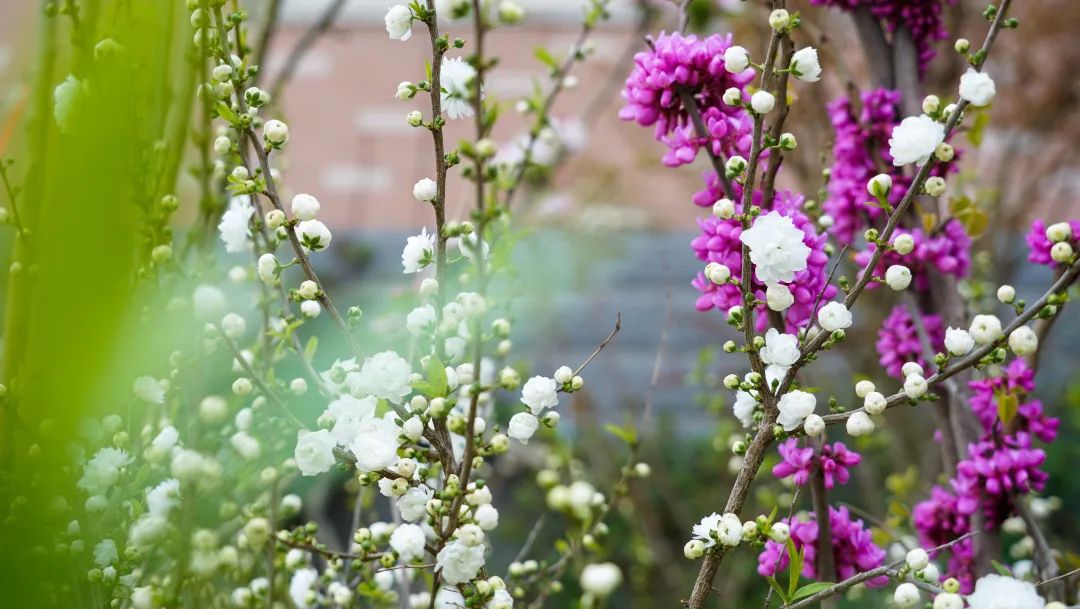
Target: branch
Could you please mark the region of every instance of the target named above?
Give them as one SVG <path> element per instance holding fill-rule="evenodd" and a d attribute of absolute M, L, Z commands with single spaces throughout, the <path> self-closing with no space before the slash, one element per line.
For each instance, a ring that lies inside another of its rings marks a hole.
<path fill-rule="evenodd" d="M 1051 548 L 1027 502 L 1018 494 L 1013 497 L 1017 511 L 1025 523 L 1027 532 L 1033 539 L 1035 547 L 1035 561 L 1038 568 L 1039 575 L 1043 580 L 1042 584 L 1050 584 L 1045 591 L 1045 596 L 1051 600 L 1058 599 L 1062 601 L 1065 597 L 1064 581 L 1059 581 L 1060 572 Z"/>

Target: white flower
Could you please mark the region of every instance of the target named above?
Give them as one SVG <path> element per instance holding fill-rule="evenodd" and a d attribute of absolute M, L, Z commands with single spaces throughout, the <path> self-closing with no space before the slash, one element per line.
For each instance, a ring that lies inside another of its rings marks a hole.
<path fill-rule="evenodd" d="M 344 394 L 332 401 L 320 419 L 325 417 L 334 423 L 330 432 L 337 444 L 344 446 L 352 443 L 362 423 L 374 417 L 377 401 L 373 395 L 360 399 L 348 394 Z"/>
<path fill-rule="evenodd" d="M 823 419 L 819 415 L 811 414 L 806 417 L 803 427 L 805 432 L 809 436 L 817 436 L 824 432 L 826 425 Z"/>
<path fill-rule="evenodd" d="M 176 445 L 179 438 L 179 434 L 175 427 L 171 425 L 166 425 L 161 430 L 151 443 L 151 448 L 163 454 L 173 449 Z"/>
<path fill-rule="evenodd" d="M 923 375 L 924 371 L 921 365 L 916 362 L 905 362 L 902 366 L 901 372 L 903 377 L 907 377 L 913 375 Z"/>
<path fill-rule="evenodd" d="M 997 299 L 1004 304 L 1011 304 L 1015 299 L 1016 295 L 1016 291 L 1014 287 L 1010 285 L 1001 285 L 996 292 Z"/>
<path fill-rule="evenodd" d="M 773 364 L 784 367 L 790 367 L 799 359 L 800 353 L 797 337 L 791 334 L 781 334 L 775 328 L 771 328 L 766 332 L 765 346 L 761 348 L 759 354 L 763 362 L 767 364 Z"/>
<path fill-rule="evenodd" d="M 470 90 L 470 82 L 475 79 L 476 69 L 460 57 L 458 58 L 444 59 L 441 72 L 441 85 L 442 89 L 441 100 L 442 109 L 450 119 L 473 116 L 474 112 Z"/>
<path fill-rule="evenodd" d="M 130 598 L 134 609 L 155 609 L 158 605 L 154 595 L 154 590 L 152 586 L 141 586 L 137 587 L 133 587 L 131 591 Z"/>
<path fill-rule="evenodd" d="M 989 574 L 978 579 L 975 584 L 975 590 L 966 598 L 970 609 L 1042 609 L 1045 605 L 1045 600 L 1039 596 L 1033 584 L 1005 576 L 994 574 Z"/>
<path fill-rule="evenodd" d="M 898 585 L 894 593 L 894 601 L 897 606 L 906 609 L 916 606 L 920 602 L 921 598 L 918 588 L 913 584 L 909 582 L 905 582 Z"/>
<path fill-rule="evenodd" d="M 912 399 L 916 399 L 924 395 L 928 388 L 928 384 L 925 378 L 919 374 L 911 374 L 906 377 L 903 386 L 903 391 L 906 396 Z"/>
<path fill-rule="evenodd" d="M 557 384 L 554 379 L 542 376 L 534 376 L 527 380 L 522 389 L 521 402 L 525 404 L 533 414 L 539 414 L 545 409 L 558 405 Z"/>
<path fill-rule="evenodd" d="M 906 266 L 900 265 L 892 265 L 888 267 L 885 276 L 885 280 L 888 286 L 892 289 L 898 291 L 904 290 L 910 285 L 912 278 L 911 272 Z"/>
<path fill-rule="evenodd" d="M 301 193 L 293 197 L 291 204 L 291 210 L 294 217 L 301 221 L 312 220 L 315 218 L 320 209 L 320 203 L 313 195 Z"/>
<path fill-rule="evenodd" d="M 702 518 L 699 524 L 693 526 L 692 531 L 692 538 L 702 541 L 706 548 L 712 547 L 716 544 L 716 540 L 711 533 L 717 529 L 720 524 L 722 517 L 715 512 L 710 515 Z M 741 523 L 740 525 L 740 537 L 741 535 Z"/>
<path fill-rule="evenodd" d="M 326 430 L 321 430 L 313 432 L 301 429 L 298 433 L 298 439 L 294 454 L 294 458 L 301 474 L 307 476 L 316 475 L 328 471 L 336 462 L 333 450 L 336 446 L 336 442 L 330 432 Z"/>
<path fill-rule="evenodd" d="M 753 413 L 759 402 L 748 392 L 740 390 L 736 392 L 736 398 L 733 406 L 734 414 L 746 429 L 753 425 Z"/>
<path fill-rule="evenodd" d="M 425 535 L 423 530 L 420 526 L 413 524 L 402 524 L 397 527 L 391 535 L 389 542 L 390 546 L 399 556 L 402 561 L 406 563 L 423 557 L 425 552 Z"/>
<path fill-rule="evenodd" d="M 238 431 L 230 437 L 230 443 L 240 456 L 247 460 L 255 460 L 261 453 L 261 446 L 257 439 L 243 431 Z"/>
<path fill-rule="evenodd" d="M 762 90 L 758 90 L 751 97 L 751 107 L 753 111 L 759 114 L 767 114 L 775 107 L 775 97 L 769 92 Z"/>
<path fill-rule="evenodd" d="M 94 561 L 98 566 L 103 568 L 113 563 L 118 557 L 117 547 L 115 541 L 111 539 L 104 539 L 95 546 L 93 551 Z"/>
<path fill-rule="evenodd" d="M 167 518 L 172 509 L 179 504 L 180 492 L 180 481 L 174 478 L 170 478 L 163 481 L 147 492 L 146 502 L 149 514 L 162 518 Z"/>
<path fill-rule="evenodd" d="M 82 489 L 89 495 L 96 495 L 103 494 L 119 480 L 121 469 L 132 463 L 133 459 L 127 452 L 121 449 L 110 447 L 106 447 L 99 450 L 84 466 L 84 472 L 77 484 L 78 488 Z"/>
<path fill-rule="evenodd" d="M 289 585 L 289 595 L 296 607 L 303 609 L 314 606 L 312 602 L 313 589 L 319 578 L 318 572 L 314 569 L 309 567 L 300 569 L 294 572 Z"/>
<path fill-rule="evenodd" d="M 434 262 L 435 240 L 435 235 L 429 235 L 424 227 L 419 235 L 408 237 L 402 253 L 402 264 L 404 268 L 403 273 L 410 274 L 419 272 Z"/>
<path fill-rule="evenodd" d="M 850 327 L 852 323 L 852 316 L 850 312 L 844 304 L 836 301 L 825 304 L 819 311 L 817 317 L 819 325 L 826 331 L 830 332 Z"/>
<path fill-rule="evenodd" d="M 250 220 L 254 214 L 255 209 L 249 196 L 231 197 L 228 209 L 224 212 L 218 226 L 219 236 L 225 244 L 226 252 L 231 253 L 238 253 L 248 251 L 252 248 L 252 242 L 249 233 L 249 226 Z"/>
<path fill-rule="evenodd" d="M 887 399 L 882 393 L 875 391 L 870 391 L 864 398 L 864 408 L 868 414 L 875 415 L 881 414 L 887 409 L 888 405 Z"/>
<path fill-rule="evenodd" d="M 474 517 L 482 530 L 489 531 L 495 529 L 498 524 L 499 514 L 496 508 L 489 504 L 484 504 L 476 508 L 474 512 Z"/>
<path fill-rule="evenodd" d="M 382 470 L 398 461 L 397 451 L 399 444 L 398 440 L 399 430 L 397 425 L 394 421 L 394 412 L 389 412 L 384 418 L 371 418 L 361 422 L 350 448 L 356 461 L 356 469 L 362 472 L 372 472 Z"/>
<path fill-rule="evenodd" d="M 962 75 L 959 86 L 959 94 L 961 98 L 969 102 L 974 106 L 979 107 L 989 104 L 995 95 L 996 91 L 995 83 L 987 73 L 977 71 L 969 67 L 965 74 Z"/>
<path fill-rule="evenodd" d="M 773 211 L 755 219 L 751 228 L 741 233 L 739 240 L 750 248 L 750 257 L 755 266 L 755 277 L 766 285 L 793 280 L 796 272 L 807 269 L 807 260 L 812 250 L 802 242 L 805 236 L 794 224 L 791 219 Z"/>
<path fill-rule="evenodd" d="M 963 356 L 970 352 L 973 348 L 975 343 L 974 339 L 969 332 L 960 328 L 956 328 L 948 327 L 945 334 L 945 346 L 949 353 L 955 356 Z"/>
<path fill-rule="evenodd" d="M 411 30 L 413 17 L 412 12 L 406 5 L 394 5 L 389 8 L 384 18 L 386 30 L 390 38 L 394 40 L 407 41 L 411 36 Z"/>
<path fill-rule="evenodd" d="M 474 578 L 484 563 L 484 545 L 469 546 L 458 540 L 454 540 L 443 547 L 436 557 L 436 570 L 440 572 L 445 583 L 452 585 L 465 583 Z"/>
<path fill-rule="evenodd" d="M 420 202 L 429 202 L 434 200 L 437 195 L 437 183 L 429 178 L 425 177 L 416 182 L 413 188 L 413 195 L 416 200 Z"/>
<path fill-rule="evenodd" d="M 1038 338 L 1033 329 L 1025 325 L 1017 328 L 1010 333 L 1008 339 L 1009 348 L 1017 355 L 1022 357 L 1032 354 L 1037 350 L 1038 344 Z"/>
<path fill-rule="evenodd" d="M 246 322 L 244 318 L 238 314 L 234 313 L 229 313 L 224 316 L 220 322 L 220 328 L 225 336 L 232 339 L 236 339 L 242 336 L 246 329 Z"/>
<path fill-rule="evenodd" d="M 332 235 L 329 229 L 319 220 L 306 220 L 298 223 L 295 229 L 296 236 L 306 251 L 319 251 L 328 247 L 332 239 Z"/>
<path fill-rule="evenodd" d="M 855 392 L 858 397 L 864 398 L 871 392 L 875 391 L 876 388 L 873 382 L 868 380 L 859 380 L 855 386 Z"/>
<path fill-rule="evenodd" d="M 303 316 L 309 318 L 316 318 L 321 312 L 322 308 L 319 302 L 314 300 L 308 300 L 301 303 L 300 309 Z"/>
<path fill-rule="evenodd" d="M 794 296 L 788 287 L 779 283 L 767 285 L 766 294 L 766 299 L 768 308 L 774 311 L 781 312 L 791 307 L 794 302 Z"/>
<path fill-rule="evenodd" d="M 280 266 L 274 254 L 270 253 L 266 253 L 261 255 L 257 262 L 257 270 L 260 280 L 269 286 L 273 286 L 277 280 Z"/>
<path fill-rule="evenodd" d="M 534 435 L 539 426 L 539 419 L 534 415 L 527 412 L 520 412 L 511 417 L 508 428 L 508 432 L 509 437 L 516 439 L 523 444 L 528 444 L 529 439 Z"/>
<path fill-rule="evenodd" d="M 434 491 L 426 485 L 421 485 L 409 488 L 397 501 L 397 506 L 402 519 L 408 522 L 412 522 L 417 520 L 424 516 L 426 509 L 427 502 L 431 500 L 434 495 Z"/>
<path fill-rule="evenodd" d="M 603 598 L 611 595 L 620 584 L 622 580 L 622 574 L 618 566 L 613 563 L 607 562 L 586 565 L 580 574 L 580 583 L 582 590 L 594 596 Z"/>
<path fill-rule="evenodd" d="M 387 400 L 395 404 L 401 404 L 403 398 L 412 391 L 410 384 L 412 372 L 410 363 L 394 351 L 384 351 L 367 358 L 358 372 L 349 373 L 346 378 L 350 391 L 355 395 L 373 395 Z"/>
<path fill-rule="evenodd" d="M 822 70 L 819 62 L 817 50 L 812 47 L 806 47 L 796 52 L 793 56 L 789 67 L 795 77 L 806 82 L 815 82 L 819 81 Z"/>
<path fill-rule="evenodd" d="M 732 547 L 737 546 L 742 539 L 743 533 L 743 525 L 738 516 L 732 513 L 725 513 L 720 519 L 716 526 L 716 530 L 718 539 L 721 544 L 728 547 Z"/>
<path fill-rule="evenodd" d="M 976 315 L 973 319 L 969 331 L 975 342 L 980 345 L 988 345 L 996 341 L 1002 334 L 1002 326 L 1000 321 L 995 315 Z"/>
<path fill-rule="evenodd" d="M 749 65 L 749 60 L 747 50 L 741 46 L 732 46 L 725 50 L 723 57 L 725 69 L 730 73 L 737 74 L 745 70 Z"/>
<path fill-rule="evenodd" d="M 414 308 L 406 317 L 406 327 L 412 335 L 418 336 L 427 332 L 432 328 L 436 320 L 436 311 L 432 305 L 425 305 Z"/>
<path fill-rule="evenodd" d="M 148 376 L 143 376 L 135 379 L 133 386 L 133 392 L 137 398 L 150 403 L 159 404 L 164 403 L 165 392 L 160 382 L 155 378 Z"/>
<path fill-rule="evenodd" d="M 807 416 L 813 413 L 816 407 L 816 398 L 813 394 L 795 389 L 781 396 L 778 402 L 779 415 L 776 421 L 787 431 L 792 431 L 802 425 Z"/>
<path fill-rule="evenodd" d="M 921 164 L 925 163 L 935 151 L 937 147 L 944 139 L 944 126 L 928 116 L 923 115 L 904 118 L 902 122 L 894 128 L 889 142 L 890 148 L 889 152 L 895 166 L 901 166 L 912 163 Z"/>
<path fill-rule="evenodd" d="M 856 411 L 851 414 L 846 423 L 846 430 L 849 435 L 854 436 L 866 435 L 873 432 L 875 428 L 875 424 L 867 413 L 863 411 Z"/>

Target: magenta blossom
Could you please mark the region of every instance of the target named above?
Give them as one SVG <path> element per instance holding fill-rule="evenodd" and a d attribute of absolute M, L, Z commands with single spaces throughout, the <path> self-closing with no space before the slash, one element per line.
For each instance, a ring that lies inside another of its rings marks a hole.
<path fill-rule="evenodd" d="M 1034 372 L 1023 359 L 1017 358 L 1001 370 L 1003 375 L 970 381 L 969 386 L 972 391 L 969 404 L 988 434 L 996 428 L 1003 431 L 998 412 L 999 401 L 1003 394 L 1015 394 L 1019 402 L 1016 418 L 1010 424 L 1009 431 L 1021 431 L 1029 433 L 1045 443 L 1051 443 L 1056 437 L 1060 421 L 1056 418 L 1046 416 L 1041 401 L 1027 398 L 1034 389 Z"/>
<path fill-rule="evenodd" d="M 886 552 L 873 542 L 871 532 L 865 528 L 862 520 L 852 520 L 846 507 L 829 507 L 832 543 L 837 575 L 841 580 L 884 564 Z M 791 539 L 797 550 L 803 551 L 804 559 L 801 574 L 810 579 L 817 579 L 815 564 L 818 536 L 818 525 L 811 514 L 805 519 L 796 518 L 788 522 L 790 529 Z M 764 576 L 774 576 L 788 567 L 789 561 L 786 546 L 769 540 L 759 555 L 758 573 Z M 887 575 L 867 580 L 867 587 L 883 587 L 890 581 Z"/>
<path fill-rule="evenodd" d="M 908 362 L 916 362 L 925 369 L 929 367 L 915 322 L 906 306 L 898 304 L 883 322 L 875 345 L 879 355 L 879 363 L 891 377 L 902 379 L 902 366 Z M 925 313 L 921 318 L 932 348 L 935 352 L 942 349 L 944 341 L 944 331 L 940 316 Z"/>
<path fill-rule="evenodd" d="M 981 506 L 988 523 L 1001 523 L 1013 512 L 1013 495 L 1042 491 L 1049 476 L 1040 469 L 1046 458 L 1045 451 L 1032 447 L 1031 435 L 1022 432 L 1003 437 L 999 444 L 987 439 L 968 445 L 968 457 L 957 465 L 957 486 L 966 492 L 959 496 L 958 511 L 963 514 L 972 514 Z"/>
<path fill-rule="evenodd" d="M 799 447 L 797 439 L 790 439 L 779 444 L 777 449 L 783 460 L 772 468 L 772 474 L 780 479 L 792 475 L 795 486 L 803 486 L 808 482 L 811 474 L 815 468 L 820 468 L 823 473 L 825 488 L 831 489 L 837 484 L 846 484 L 850 476 L 848 468 L 853 467 L 861 461 L 861 457 L 858 453 L 848 450 L 843 443 L 825 444 L 822 448 L 820 455 L 816 455 L 813 447 Z"/>
<path fill-rule="evenodd" d="M 708 145 L 716 153 L 728 156 L 748 153 L 752 121 L 743 107 L 724 104 L 722 98 L 726 90 L 733 87 L 742 91 L 754 77 L 754 70 L 748 69 L 738 74 L 730 74 L 724 67 L 724 52 L 731 46 L 731 36 L 717 34 L 701 39 L 694 35 L 676 33 L 662 33 L 651 41 L 650 49 L 634 55 L 635 66 L 627 79 L 622 94 L 627 103 L 618 114 L 622 120 L 635 121 L 644 126 L 655 126 L 655 137 L 666 144 L 670 150 L 663 157 L 664 165 L 677 166 L 692 162 L 701 146 Z M 693 97 L 709 132 L 707 140 L 698 139 L 682 97 L 684 91 Z"/>
<path fill-rule="evenodd" d="M 971 263 L 970 252 L 971 240 L 962 224 L 954 219 L 950 219 L 929 238 L 918 228 L 907 231 L 901 230 L 897 232 L 908 232 L 915 240 L 915 249 L 907 255 L 901 255 L 894 251 L 889 251 L 882 256 L 873 272 L 874 276 L 881 277 L 889 266 L 896 264 L 907 266 L 911 271 L 915 288 L 924 291 L 930 288 L 928 269 L 933 268 L 941 273 L 963 278 L 968 275 Z M 863 268 L 869 263 L 876 248 L 875 244 L 870 244 L 867 249 L 858 253 L 855 257 L 855 262 Z M 868 283 L 867 288 L 872 289 L 877 288 L 877 283 Z"/>

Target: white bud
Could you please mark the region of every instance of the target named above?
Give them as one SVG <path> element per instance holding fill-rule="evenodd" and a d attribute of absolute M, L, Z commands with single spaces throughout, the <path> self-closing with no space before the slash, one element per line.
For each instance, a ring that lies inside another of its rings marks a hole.
<path fill-rule="evenodd" d="M 713 208 L 713 215 L 722 219 L 729 219 L 733 217 L 735 213 L 735 207 L 733 202 L 727 198 L 723 198 L 714 203 Z"/>
<path fill-rule="evenodd" d="M 1051 257 L 1055 262 L 1062 263 L 1066 263 L 1070 261 L 1074 253 L 1071 245 L 1068 242 L 1062 241 L 1061 242 L 1055 243 L 1051 249 Z"/>
<path fill-rule="evenodd" d="M 315 299 L 319 291 L 318 284 L 311 280 L 304 280 L 299 287 L 298 292 L 301 297 L 306 300 L 311 300 Z"/>
<path fill-rule="evenodd" d="M 772 29 L 778 32 L 785 30 L 791 24 L 791 17 L 788 11 L 784 9 L 777 9 L 772 11 L 769 17 L 769 24 Z"/>
<path fill-rule="evenodd" d="M 222 318 L 220 325 L 222 331 L 228 338 L 233 339 L 239 338 L 244 332 L 246 328 L 246 322 L 244 318 L 235 313 L 229 313 Z"/>
<path fill-rule="evenodd" d="M 308 385 L 306 379 L 298 377 L 292 380 L 289 385 L 290 391 L 295 395 L 303 395 L 308 391 Z"/>
<path fill-rule="evenodd" d="M 694 560 L 700 558 L 704 555 L 705 549 L 704 543 L 701 540 L 695 539 L 686 543 L 684 547 L 684 555 L 687 559 Z"/>
<path fill-rule="evenodd" d="M 231 150 L 232 142 L 229 137 L 223 135 L 218 137 L 214 140 L 213 147 L 214 151 L 217 155 L 222 156 L 226 154 Z"/>
<path fill-rule="evenodd" d="M 886 272 L 885 279 L 888 286 L 892 289 L 898 291 L 906 289 L 910 284 L 912 280 L 912 276 L 910 271 L 906 266 L 900 265 L 891 265 Z"/>
<path fill-rule="evenodd" d="M 421 126 L 423 122 L 423 116 L 421 112 L 415 110 L 407 114 L 406 118 L 407 122 L 410 126 L 417 127 Z"/>
<path fill-rule="evenodd" d="M 1010 304 L 1015 300 L 1016 292 L 1014 287 L 1006 284 L 999 287 L 996 293 L 998 300 L 1004 304 Z"/>
<path fill-rule="evenodd" d="M 867 413 L 862 411 L 855 411 L 849 417 L 846 422 L 846 430 L 849 435 L 854 436 L 860 436 L 869 434 L 873 432 L 875 428 L 875 424 Z"/>
<path fill-rule="evenodd" d="M 924 184 L 924 189 L 930 196 L 937 197 L 941 196 L 946 191 L 946 183 L 943 177 L 934 176 L 927 179 Z"/>
<path fill-rule="evenodd" d="M 894 237 L 892 245 L 898 254 L 905 255 L 913 251 L 915 243 L 914 242 L 914 238 L 909 234 L 901 234 Z"/>
<path fill-rule="evenodd" d="M 1034 354 L 1038 347 L 1038 337 L 1032 328 L 1025 325 L 1017 328 L 1011 332 L 1008 338 L 1009 347 L 1016 355 L 1021 357 Z"/>
<path fill-rule="evenodd" d="M 303 316 L 312 319 L 317 317 L 321 314 L 322 308 L 320 303 L 315 300 L 305 300 L 300 304 L 300 309 Z"/>
<path fill-rule="evenodd" d="M 561 385 L 565 385 L 571 381 L 573 377 L 573 370 L 567 366 L 562 366 L 556 370 L 553 376 L 554 380 Z"/>
<path fill-rule="evenodd" d="M 726 283 L 731 275 L 730 269 L 725 265 L 715 262 L 709 262 L 706 266 L 704 271 L 707 278 L 713 283 L 719 285 Z"/>
<path fill-rule="evenodd" d="M 950 162 L 955 156 L 955 150 L 950 144 L 943 142 L 938 145 L 935 151 L 935 155 L 938 160 L 944 162 Z"/>
<path fill-rule="evenodd" d="M 963 356 L 970 352 L 974 346 L 975 342 L 971 334 L 966 330 L 948 327 L 946 331 L 945 340 L 945 347 L 951 355 L 958 356 Z"/>
<path fill-rule="evenodd" d="M 723 382 L 724 386 L 730 390 L 734 390 L 738 388 L 740 384 L 740 380 L 738 376 L 734 374 L 729 374 L 723 378 Z"/>
<path fill-rule="evenodd" d="M 881 173 L 870 179 L 867 184 L 867 190 L 871 196 L 878 198 L 887 197 L 892 187 L 893 182 L 891 177 L 887 174 Z"/>
<path fill-rule="evenodd" d="M 920 571 L 926 567 L 929 563 L 929 556 L 927 552 L 921 548 L 916 548 L 909 551 L 905 558 L 907 566 L 913 571 Z"/>
<path fill-rule="evenodd" d="M 874 415 L 878 415 L 882 413 L 886 410 L 888 405 L 886 397 L 882 393 L 875 391 L 870 391 L 864 398 L 864 408 L 868 414 Z"/>
<path fill-rule="evenodd" d="M 739 88 L 731 87 L 724 91 L 722 98 L 723 102 L 728 105 L 734 106 L 742 104 L 742 93 Z"/>
<path fill-rule="evenodd" d="M 771 310 L 779 312 L 784 311 L 791 307 L 794 302 L 794 296 L 788 287 L 778 283 L 769 285 L 766 290 L 766 297 L 767 305 Z"/>
<path fill-rule="evenodd" d="M 265 140 L 272 144 L 280 145 L 285 143 L 289 137 L 289 131 L 287 125 L 282 121 L 274 119 L 266 122 L 263 127 L 263 133 Z"/>
<path fill-rule="evenodd" d="M 855 390 L 856 395 L 860 398 L 864 398 L 871 392 L 875 391 L 876 388 L 874 382 L 867 380 L 861 380 L 856 383 Z"/>
<path fill-rule="evenodd" d="M 751 107 L 757 114 L 766 114 L 772 111 L 775 105 L 775 97 L 767 91 L 760 90 L 751 95 Z"/>
<path fill-rule="evenodd" d="M 292 199 L 291 206 L 291 210 L 294 217 L 300 220 L 311 220 L 315 218 L 320 209 L 320 203 L 315 197 L 309 194 L 298 194 Z"/>
<path fill-rule="evenodd" d="M 964 602 L 961 596 L 955 593 L 944 592 L 938 594 L 935 598 L 933 604 L 933 609 L 964 609 Z"/>
<path fill-rule="evenodd" d="M 734 155 L 727 160 L 725 167 L 727 174 L 734 176 L 740 175 L 742 173 L 746 170 L 747 164 L 746 159 L 738 155 Z"/>
<path fill-rule="evenodd" d="M 740 73 L 749 67 L 749 58 L 746 49 L 740 46 L 732 46 L 725 50 L 723 55 L 725 70 L 734 74 Z M 730 88 L 726 91 L 731 92 Z"/>
<path fill-rule="evenodd" d="M 909 609 L 917 605 L 921 600 L 918 588 L 913 584 L 909 582 L 904 582 L 896 587 L 894 594 L 894 601 L 897 606 L 903 609 Z"/>
<path fill-rule="evenodd" d="M 413 98 L 416 93 L 416 88 L 410 81 L 402 81 L 398 86 L 395 95 L 396 98 L 400 100 L 405 100 Z"/>
<path fill-rule="evenodd" d="M 812 413 L 806 417 L 803 424 L 804 432 L 809 436 L 817 436 L 824 432 L 826 425 L 823 419 L 818 415 Z"/>
<path fill-rule="evenodd" d="M 1072 238 L 1072 232 L 1071 225 L 1066 222 L 1060 222 L 1051 225 L 1045 229 L 1045 236 L 1053 243 L 1065 241 Z"/>
<path fill-rule="evenodd" d="M 923 375 L 924 373 L 923 367 L 919 364 L 915 362 L 905 362 L 902 367 L 902 375 L 906 377 L 914 374 Z"/>
<path fill-rule="evenodd" d="M 436 182 L 428 178 L 423 178 L 414 184 L 413 195 L 416 200 L 422 202 L 429 202 L 434 200 L 437 195 L 437 186 Z"/>
<path fill-rule="evenodd" d="M 925 114 L 931 115 L 937 112 L 941 108 L 940 98 L 935 95 L 927 95 L 922 102 L 922 109 Z"/>
<path fill-rule="evenodd" d="M 916 399 L 923 396 L 928 391 L 928 384 L 925 378 L 919 374 L 912 374 L 907 376 L 904 382 L 903 391 L 906 396 L 912 399 Z"/>

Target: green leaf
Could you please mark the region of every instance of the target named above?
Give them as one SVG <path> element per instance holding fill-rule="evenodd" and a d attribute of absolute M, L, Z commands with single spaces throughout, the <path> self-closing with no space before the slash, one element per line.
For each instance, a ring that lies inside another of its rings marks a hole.
<path fill-rule="evenodd" d="M 637 442 L 637 436 L 636 432 L 633 428 L 628 426 L 624 428 L 613 424 L 607 424 L 604 429 L 622 440 L 629 445 L 634 446 Z"/>
<path fill-rule="evenodd" d="M 998 396 L 997 412 L 999 418 L 1004 425 L 1008 425 L 1011 420 L 1015 417 L 1018 411 L 1019 401 L 1016 395 L 1011 393 L 1005 393 Z"/>
<path fill-rule="evenodd" d="M 820 582 L 813 582 L 799 588 L 792 596 L 790 600 L 792 602 L 813 595 L 834 585 L 830 582 L 818 581 Z"/>
<path fill-rule="evenodd" d="M 766 577 L 768 582 L 773 589 L 780 597 L 783 605 L 789 604 L 790 600 L 788 598 L 786 593 L 773 576 Z"/>
<path fill-rule="evenodd" d="M 559 65 L 557 61 L 545 47 L 537 47 L 534 51 L 534 56 L 540 61 L 550 68 L 557 69 Z"/>
<path fill-rule="evenodd" d="M 796 549 L 792 539 L 789 538 L 786 543 L 790 562 L 789 571 L 789 582 L 788 595 L 791 596 L 797 590 L 804 559 L 803 553 Z"/>
<path fill-rule="evenodd" d="M 309 362 L 313 361 L 317 348 L 318 344 L 318 340 L 317 336 L 311 336 L 306 345 L 304 351 L 304 359 Z"/>
<path fill-rule="evenodd" d="M 448 390 L 448 381 L 444 364 L 440 360 L 437 355 L 432 355 L 429 359 L 426 372 L 427 374 L 427 381 L 431 386 L 433 393 L 433 397 L 444 397 Z"/>
<path fill-rule="evenodd" d="M 231 123 L 235 125 L 239 123 L 239 118 L 225 102 L 219 102 L 217 108 L 219 115 Z"/>
<path fill-rule="evenodd" d="M 1012 577 L 1011 571 L 1004 565 L 995 560 L 991 560 L 992 565 L 994 568 L 1000 575 L 1008 577 Z"/>
<path fill-rule="evenodd" d="M 979 148 L 982 143 L 985 130 L 990 121 L 989 112 L 985 110 L 981 110 L 976 115 L 972 125 L 967 132 L 967 138 L 975 148 Z"/>

